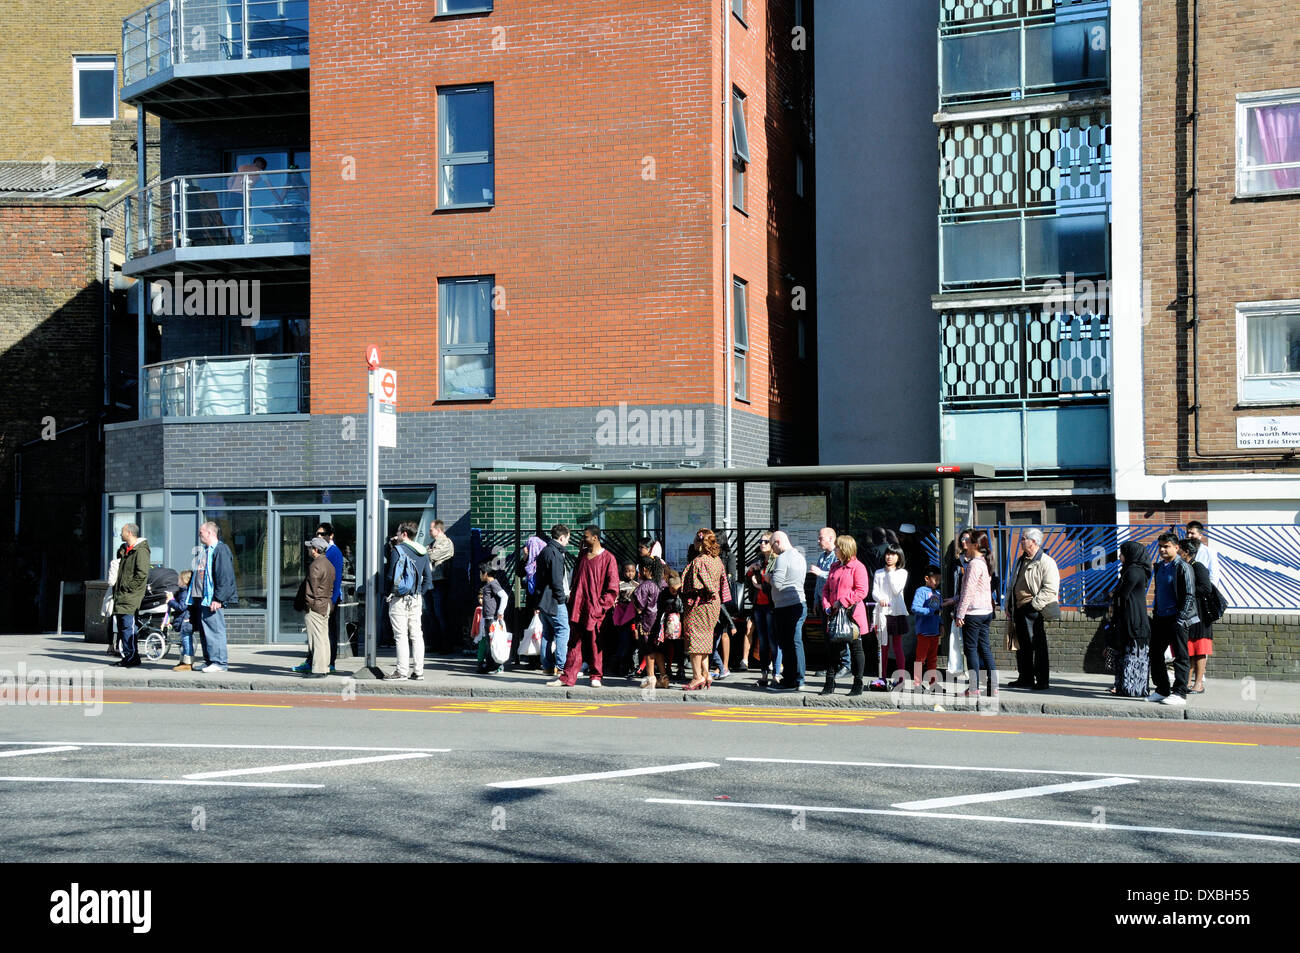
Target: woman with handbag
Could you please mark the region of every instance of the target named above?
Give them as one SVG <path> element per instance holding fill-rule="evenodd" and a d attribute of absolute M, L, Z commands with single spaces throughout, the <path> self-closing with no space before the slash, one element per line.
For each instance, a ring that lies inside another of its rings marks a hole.
<path fill-rule="evenodd" d="M 837 654 L 842 640 L 832 638 L 842 631 L 841 627 L 849 627 L 849 644 L 853 682 L 849 696 L 862 695 L 865 660 L 861 636 L 869 632 L 866 612 L 863 604 L 871 592 L 866 567 L 856 558 L 857 544 L 853 536 L 845 534 L 837 537 L 834 551 L 836 560 L 830 568 L 821 595 L 822 608 L 827 620 L 827 633 L 831 654 Z M 835 665 L 828 665 L 822 695 L 832 695 L 835 689 Z"/>
<path fill-rule="evenodd" d="M 1131 539 L 1120 546 L 1121 572 L 1120 579 L 1112 595 L 1111 616 L 1107 639 L 1108 649 L 1114 653 L 1115 681 L 1109 693 L 1117 696 L 1146 698 L 1148 693 L 1150 624 L 1145 598 L 1152 578 L 1152 567 L 1143 545 Z"/>

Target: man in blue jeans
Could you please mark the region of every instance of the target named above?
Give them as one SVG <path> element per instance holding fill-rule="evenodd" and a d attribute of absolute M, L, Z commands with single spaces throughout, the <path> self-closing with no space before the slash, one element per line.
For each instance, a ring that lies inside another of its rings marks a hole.
<path fill-rule="evenodd" d="M 557 524 L 552 527 L 549 541 L 536 558 L 536 586 L 539 593 L 538 610 L 542 624 L 544 644 L 542 662 L 543 675 L 557 676 L 567 660 L 569 628 L 565 571 L 565 549 L 570 539 L 570 530 L 563 524 Z"/>
<path fill-rule="evenodd" d="M 237 601 L 232 555 L 229 549 L 218 537 L 219 530 L 216 523 L 209 521 L 202 524 L 199 530 L 200 545 L 196 549 L 188 601 L 193 629 L 200 637 L 205 663 L 193 665 L 193 670 L 212 674 L 226 672 L 228 668 L 226 624 L 222 608 Z"/>
<path fill-rule="evenodd" d="M 802 629 L 807 610 L 803 585 L 808 572 L 806 558 L 790 544 L 787 534 L 779 530 L 771 537 L 772 549 L 777 554 L 770 573 L 773 607 L 773 621 L 785 659 L 782 681 L 776 687 L 769 687 L 768 691 L 795 691 L 803 686 L 805 671 L 805 656 L 802 635 Z"/>

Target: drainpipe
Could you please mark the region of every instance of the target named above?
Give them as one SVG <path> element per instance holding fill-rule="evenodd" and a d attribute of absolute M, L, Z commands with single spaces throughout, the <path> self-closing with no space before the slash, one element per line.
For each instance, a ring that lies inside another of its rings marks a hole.
<path fill-rule="evenodd" d="M 148 280 L 141 279 L 137 283 L 137 420 L 143 419 L 145 408 L 145 378 L 143 371 L 145 360 L 145 326 L 148 298 Z M 145 189 L 147 181 L 147 131 L 146 114 L 142 103 L 136 106 L 137 116 L 137 190 Z M 142 200 L 137 207 L 137 229 L 147 227 L 147 221 L 138 220 L 147 217 L 147 195 L 141 193 Z M 129 234 L 125 240 L 131 241 Z"/>
<path fill-rule="evenodd" d="M 733 334 L 733 290 L 730 225 L 732 204 L 731 181 L 733 154 L 731 120 L 731 80 L 730 61 L 731 39 L 731 19 L 730 0 L 721 0 L 723 27 L 722 131 L 723 137 L 722 149 L 723 215 L 722 222 L 723 240 L 724 366 L 725 393 L 724 430 L 724 469 L 733 467 L 732 444 L 732 412 L 734 387 Z M 723 524 L 729 529 L 732 521 L 732 486 L 728 482 L 724 486 Z"/>

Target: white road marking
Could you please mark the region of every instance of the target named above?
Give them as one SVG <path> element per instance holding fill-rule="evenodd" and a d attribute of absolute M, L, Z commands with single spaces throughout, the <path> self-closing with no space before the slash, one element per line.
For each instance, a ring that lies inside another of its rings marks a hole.
<path fill-rule="evenodd" d="M 956 807 L 967 804 L 992 802 L 1042 796 L 1053 794 L 1140 783 L 1135 779 L 1113 777 L 1102 779 L 1074 782 L 976 794 L 947 797 L 896 803 L 891 807 L 908 811 L 924 811 L 936 808 Z"/>
<path fill-rule="evenodd" d="M 429 752 L 413 752 L 408 753 L 350 759 L 266 766 L 196 773 L 184 775 L 188 780 L 200 780 L 256 774 L 276 773 L 280 772 L 363 764 L 432 757 Z"/>
<path fill-rule="evenodd" d="M 430 752 L 445 753 L 453 750 L 448 748 L 419 747 L 329 746 L 307 745 L 277 745 L 198 743 L 99 742 L 59 741 L 0 741 L 0 745 L 68 745 L 110 747 L 147 747 L 172 748 L 266 750 L 346 751 L 369 752 Z"/>
<path fill-rule="evenodd" d="M 13 757 L 26 755 L 72 751 L 79 750 L 76 746 L 66 745 L 68 746 L 47 747 L 26 749 L 10 751 L 0 751 L 0 757 Z"/>
<path fill-rule="evenodd" d="M 494 782 L 486 785 L 497 788 L 529 788 L 612 778 L 657 774 L 680 771 L 720 767 L 716 762 L 693 762 L 680 764 L 561 776 L 527 778 L 521 780 Z"/>
<path fill-rule="evenodd" d="M 820 766 L 870 767 L 1020 774 L 1109 778 L 1118 777 L 1148 780 L 1177 781 L 1199 783 L 1215 783 L 1292 788 L 1300 788 L 1300 783 L 1291 782 L 1153 775 L 1113 771 L 1101 772 L 973 766 L 933 765 L 905 763 L 818 760 L 741 757 L 727 757 L 726 761 L 758 763 L 790 764 Z"/>
<path fill-rule="evenodd" d="M 1111 823 L 1101 824 L 1088 821 L 1074 821 L 942 813 L 921 813 L 905 811 L 861 808 L 752 803 L 729 801 L 713 801 L 648 798 L 646 803 L 723 808 L 742 808 L 791 812 L 832 813 L 900 817 L 912 819 L 929 819 L 1079 828 L 1101 832 L 1108 831 L 1123 831 L 1300 844 L 1300 838 L 1247 833 L 1125 825 Z"/>
<path fill-rule="evenodd" d="M 198 780 L 107 778 L 45 777 L 12 777 L 0 777 L 0 782 L 72 783 L 114 784 L 171 785 L 217 786 L 272 788 L 323 788 L 324 784 L 298 783 L 251 782 L 230 782 Z"/>

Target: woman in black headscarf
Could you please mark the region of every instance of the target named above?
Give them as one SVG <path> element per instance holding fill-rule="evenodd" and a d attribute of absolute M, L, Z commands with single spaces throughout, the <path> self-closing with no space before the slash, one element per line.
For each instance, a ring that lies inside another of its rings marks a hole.
<path fill-rule="evenodd" d="M 1108 692 L 1118 696 L 1144 698 L 1148 695 L 1150 622 L 1147 612 L 1146 600 L 1152 573 L 1151 563 L 1141 543 L 1129 540 L 1120 546 L 1121 578 L 1113 593 L 1108 645 L 1116 654 L 1114 686 Z"/>

